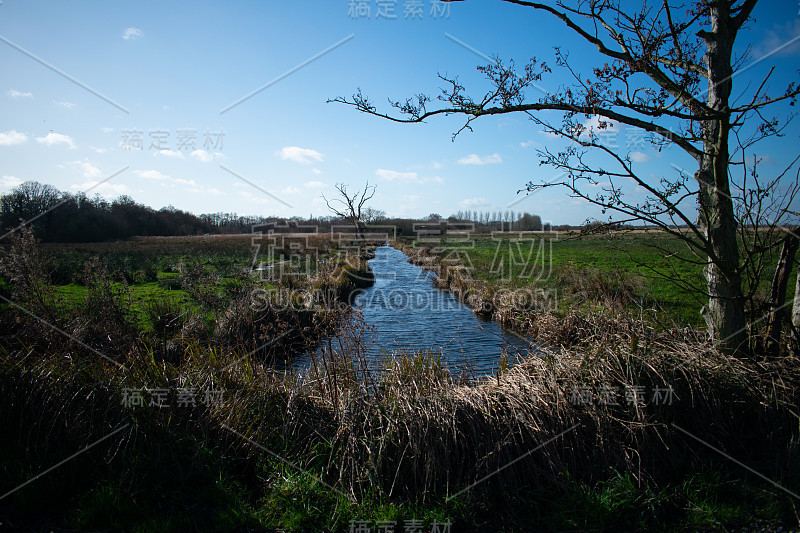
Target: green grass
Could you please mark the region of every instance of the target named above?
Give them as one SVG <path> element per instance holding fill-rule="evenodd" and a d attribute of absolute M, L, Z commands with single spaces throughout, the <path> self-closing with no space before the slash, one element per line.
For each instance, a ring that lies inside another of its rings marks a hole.
<path fill-rule="evenodd" d="M 112 284 L 112 288 L 120 295 L 127 291 L 130 296 L 130 319 L 140 330 L 146 332 L 152 329 L 147 308 L 153 305 L 164 302 L 173 302 L 185 308 L 186 312 L 200 312 L 198 305 L 193 301 L 188 292 L 182 289 L 171 289 L 166 287 L 158 281 L 127 285 L 117 282 Z M 89 289 L 83 285 L 71 283 L 66 285 L 54 286 L 53 291 L 54 295 L 61 303 L 69 308 L 74 308 L 83 306 L 89 294 Z M 161 280 L 162 274 L 158 274 Z"/>
<path fill-rule="evenodd" d="M 495 287 L 514 288 L 539 287 L 556 290 L 560 312 L 576 306 L 590 309 L 596 303 L 572 297 L 570 284 L 582 282 L 613 286 L 623 281 L 630 282 L 636 289 L 636 296 L 644 306 L 655 309 L 669 320 L 681 326 L 706 327 L 699 311 L 706 302 L 704 296 L 694 294 L 681 285 L 689 283 L 702 289 L 706 286 L 702 266 L 681 259 L 697 260 L 688 253 L 686 245 L 671 236 L 662 233 L 577 236 L 551 234 L 524 236 L 519 243 L 512 232 L 511 236 L 474 236 L 468 246 L 455 240 L 435 244 L 447 254 L 461 249 L 464 263 L 470 266 L 473 279 L 484 281 Z M 775 259 L 768 263 L 761 278 L 759 294 L 767 296 L 776 264 Z M 794 297 L 794 274 L 789 286 L 787 301 Z M 432 246 L 426 241 L 415 245 Z"/>

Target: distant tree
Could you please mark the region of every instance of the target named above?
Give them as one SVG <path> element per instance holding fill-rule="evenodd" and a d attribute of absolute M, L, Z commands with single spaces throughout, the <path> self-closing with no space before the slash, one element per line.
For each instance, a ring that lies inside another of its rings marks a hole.
<path fill-rule="evenodd" d="M 34 181 L 28 181 L 19 185 L 0 198 L 0 219 L 4 233 L 24 222 L 40 219 L 38 224 L 33 225 L 34 236 L 42 238 L 45 231 L 46 223 L 50 215 L 51 210 L 56 207 L 62 199 L 61 194 L 56 188 Z"/>
<path fill-rule="evenodd" d="M 335 186 L 339 194 L 339 197 L 328 200 L 323 193 L 322 196 L 329 210 L 336 215 L 349 222 L 354 226 L 359 237 L 363 238 L 364 234 L 364 222 L 363 218 L 364 204 L 375 195 L 376 186 L 370 186 L 368 181 L 363 189 L 351 194 L 347 189 L 348 185 L 337 183 Z"/>
<path fill-rule="evenodd" d="M 426 218 L 427 221 L 433 222 L 437 222 L 441 220 L 442 220 L 442 216 L 436 213 L 430 213 Z"/>
<path fill-rule="evenodd" d="M 800 88 L 795 81 L 769 95 L 771 73 L 734 93 L 734 76 L 747 59 L 751 47 L 742 46 L 743 56 L 734 59 L 734 47 L 758 0 L 644 1 L 634 6 L 615 0 L 561 0 L 551 5 L 523 0 L 503 0 L 524 7 L 562 25 L 569 34 L 608 59 L 585 75 L 576 69 L 564 48 L 555 47 L 556 63 L 573 81 L 529 102 L 524 92 L 552 72 L 550 66 L 534 58 L 521 71 L 497 58 L 477 70 L 486 76 L 491 88 L 480 96 L 470 96 L 457 77 L 439 76 L 446 85 L 439 96 L 442 106 L 429 110 L 430 97 L 422 94 L 392 104 L 400 115 L 383 114 L 359 91 L 350 98 L 333 98 L 363 112 L 399 122 L 420 123 L 436 115 L 464 114 L 467 120 L 453 136 L 472 128 L 472 122 L 482 116 L 522 112 L 544 131 L 572 142 L 568 148 L 559 151 L 539 150 L 540 162 L 560 170 L 565 178 L 554 182 L 529 182 L 524 191 L 556 186 L 602 209 L 622 215 L 621 223 L 643 222 L 676 237 L 687 248 L 681 258 L 704 265 L 705 283 L 702 287 L 673 272 L 656 271 L 708 300 L 703 313 L 711 338 L 720 349 L 733 354 L 748 346 L 745 304 L 756 289 L 765 265 L 764 256 L 780 244 L 780 227 L 788 223 L 789 206 L 797 193 L 798 177 L 782 192 L 779 181 L 794 167 L 797 158 L 767 183 L 759 182 L 756 156 L 749 162 L 752 145 L 765 138 L 780 135 L 785 126 L 767 110 L 780 102 L 795 104 Z M 674 146 L 695 161 L 694 172 L 678 171 L 675 176 L 654 181 L 637 169 L 633 157 L 603 143 L 604 135 L 616 123 L 641 131 L 647 142 L 657 149 Z M 625 193 L 628 183 L 646 192 L 645 201 L 631 200 Z M 552 111 L 562 112 L 561 124 L 548 121 Z M 738 184 L 730 181 L 734 164 L 741 179 Z M 745 275 L 749 281 L 748 296 L 742 287 Z"/>
<path fill-rule="evenodd" d="M 373 223 L 380 222 L 386 220 L 386 213 L 384 210 L 380 210 L 374 209 L 370 207 L 366 207 L 363 212 L 362 217 L 363 222 L 368 224 Z"/>
<path fill-rule="evenodd" d="M 526 212 L 520 217 L 518 225 L 520 229 L 524 231 L 542 231 L 542 223 L 541 218 L 537 215 L 532 215 Z"/>

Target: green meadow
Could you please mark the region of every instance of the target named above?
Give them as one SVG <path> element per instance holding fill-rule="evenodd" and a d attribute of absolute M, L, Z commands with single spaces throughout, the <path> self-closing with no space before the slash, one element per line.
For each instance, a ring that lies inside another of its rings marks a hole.
<path fill-rule="evenodd" d="M 578 233 L 519 233 L 471 236 L 467 239 L 451 236 L 439 242 L 407 240 L 413 246 L 433 250 L 438 256 L 455 258 L 468 268 L 471 278 L 498 288 L 515 289 L 537 287 L 553 291 L 559 312 L 563 314 L 572 309 L 601 309 L 609 300 L 624 301 L 626 309 L 646 311 L 657 325 L 699 328 L 706 327 L 699 312 L 707 300 L 702 266 L 686 245 L 677 238 L 658 231 L 645 232 L 633 231 L 598 235 L 582 235 Z M 753 300 L 757 306 L 767 297 L 777 263 L 777 252 L 765 262 Z M 794 296 L 796 273 L 794 273 L 787 292 L 787 301 L 791 302 Z"/>

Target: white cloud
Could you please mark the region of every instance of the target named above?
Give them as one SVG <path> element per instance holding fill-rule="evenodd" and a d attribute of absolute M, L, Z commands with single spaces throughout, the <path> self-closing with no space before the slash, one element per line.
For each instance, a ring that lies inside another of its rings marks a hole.
<path fill-rule="evenodd" d="M 650 158 L 646 153 L 638 151 L 634 151 L 630 153 L 631 160 L 634 162 L 646 162 L 650 160 Z"/>
<path fill-rule="evenodd" d="M 189 180 L 175 179 L 176 183 L 186 185 L 185 190 L 188 192 L 206 194 L 221 195 L 225 194 L 222 191 L 216 188 L 203 186 L 198 184 L 193 180 Z"/>
<path fill-rule="evenodd" d="M 183 153 L 179 151 L 168 150 L 160 150 L 154 153 L 154 156 L 159 155 L 172 158 L 185 159 L 185 157 Z"/>
<path fill-rule="evenodd" d="M 87 159 L 82 160 L 84 161 L 73 161 L 59 166 L 73 168 L 81 172 L 84 178 L 96 179 L 102 177 L 102 173 L 101 170 Z"/>
<path fill-rule="evenodd" d="M 374 172 L 377 176 L 388 181 L 397 181 L 405 183 L 420 183 L 419 175 L 415 172 L 401 172 L 379 168 Z"/>
<path fill-rule="evenodd" d="M 23 180 L 13 176 L 4 175 L 0 180 L 0 186 L 7 188 L 12 188 L 23 183 Z"/>
<path fill-rule="evenodd" d="M 190 156 L 200 161 L 205 163 L 213 161 L 216 154 L 210 154 L 204 150 L 200 149 L 190 152 Z"/>
<path fill-rule="evenodd" d="M 171 177 L 160 172 L 156 170 L 135 170 L 134 173 L 135 174 L 142 178 L 150 180 L 163 181 L 172 181 Z"/>
<path fill-rule="evenodd" d="M 291 186 L 288 186 L 281 190 L 282 193 L 287 194 L 299 194 L 303 192 L 300 188 L 295 187 Z"/>
<path fill-rule="evenodd" d="M 462 200 L 459 204 L 462 208 L 471 208 L 486 207 L 490 205 L 490 202 L 486 199 L 482 197 L 477 197 L 475 198 L 471 198 Z"/>
<path fill-rule="evenodd" d="M 310 164 L 314 162 L 323 162 L 323 155 L 319 152 L 315 150 L 302 148 L 294 146 L 289 146 L 281 149 L 279 153 L 281 159 L 293 161 L 304 164 Z"/>
<path fill-rule="evenodd" d="M 423 183 L 430 182 L 443 183 L 444 181 L 441 177 L 437 176 L 433 177 L 421 177 L 415 172 L 402 172 L 385 169 L 378 169 L 374 172 L 377 176 L 388 181 L 397 181 L 403 183 Z"/>
<path fill-rule="evenodd" d="M 316 188 L 323 188 L 327 185 L 325 183 L 318 181 L 309 181 L 304 184 L 304 187 L 309 189 Z"/>
<path fill-rule="evenodd" d="M 108 150 L 109 149 L 96 147 L 92 145 L 89 145 L 89 148 L 97 153 L 104 153 L 108 151 Z"/>
<path fill-rule="evenodd" d="M 500 154 L 496 153 L 483 157 L 473 153 L 469 155 L 458 160 L 458 163 L 464 165 L 476 165 L 497 164 L 502 163 L 502 158 Z"/>
<path fill-rule="evenodd" d="M 439 170 L 438 169 L 444 168 L 442 167 L 444 166 L 441 162 L 435 161 L 431 164 L 432 168 Z"/>
<path fill-rule="evenodd" d="M 53 103 L 57 105 L 61 106 L 67 109 L 71 110 L 75 108 L 77 104 L 71 102 L 65 101 L 55 101 L 54 99 Z"/>
<path fill-rule="evenodd" d="M 530 141 L 520 142 L 520 146 L 523 148 L 528 148 L 536 146 L 537 146 L 541 143 L 539 143 L 533 140 L 528 140 Z"/>
<path fill-rule="evenodd" d="M 619 144 L 618 137 L 622 130 L 620 123 L 597 115 L 593 115 L 584 121 L 582 125 L 585 128 L 578 137 L 579 140 L 585 142 L 592 142 L 599 146 L 604 146 L 610 149 L 617 149 Z M 593 135 L 596 138 L 592 139 Z"/>
<path fill-rule="evenodd" d="M 79 184 L 72 184 L 69 189 L 82 191 L 87 194 L 99 194 L 106 197 L 117 197 L 121 195 L 131 195 L 131 190 L 126 186 L 127 185 L 107 182 L 101 182 L 93 180 Z"/>
<path fill-rule="evenodd" d="M 322 174 L 322 171 L 317 168 L 313 168 L 312 171 L 313 173 L 318 175 Z"/>
<path fill-rule="evenodd" d="M 109 133 L 115 130 L 113 129 L 115 128 L 107 127 L 103 127 L 102 129 L 103 133 Z"/>
<path fill-rule="evenodd" d="M 273 199 L 264 195 L 256 195 L 247 191 L 241 191 L 237 194 L 241 197 L 250 202 L 263 205 L 268 204 L 272 205 L 276 203 Z"/>
<path fill-rule="evenodd" d="M 800 34 L 800 18 L 795 18 L 783 24 L 775 24 L 772 29 L 765 32 L 764 37 L 761 42 L 757 43 L 753 50 L 754 57 L 760 58 L 773 53 L 780 56 L 788 56 L 797 55 L 800 51 L 800 39 L 796 39 Z"/>
<path fill-rule="evenodd" d="M 133 27 L 127 27 L 122 34 L 122 38 L 126 40 L 136 39 L 142 37 L 144 33 L 140 29 Z"/>
<path fill-rule="evenodd" d="M 59 145 L 63 144 L 67 146 L 71 149 L 75 149 L 76 147 L 73 139 L 67 135 L 51 132 L 44 137 L 37 137 L 36 140 L 38 143 L 43 144 L 48 146 Z"/>
<path fill-rule="evenodd" d="M 4 133 L 0 133 L 0 146 L 10 146 L 15 145 L 22 144 L 28 141 L 28 137 L 26 134 L 15 131 L 17 130 L 12 130 Z"/>
<path fill-rule="evenodd" d="M 588 130 L 590 130 L 599 135 L 614 135 L 619 133 L 621 128 L 618 122 L 597 115 L 593 115 L 582 124 Z M 588 131 L 585 131 L 581 137 L 588 136 Z M 600 124 L 602 121 L 605 125 L 605 128 L 601 128 Z"/>
<path fill-rule="evenodd" d="M 160 182 L 162 187 L 166 187 L 173 188 L 180 185 L 186 192 L 220 195 L 225 194 L 221 190 L 211 187 L 207 187 L 198 183 L 192 179 L 174 178 L 159 171 L 152 169 L 147 170 L 133 170 L 134 174 L 144 179 Z"/>
<path fill-rule="evenodd" d="M 7 92 L 7 95 L 11 98 L 15 99 L 20 98 L 33 98 L 33 94 L 30 92 L 23 92 L 12 89 Z"/>

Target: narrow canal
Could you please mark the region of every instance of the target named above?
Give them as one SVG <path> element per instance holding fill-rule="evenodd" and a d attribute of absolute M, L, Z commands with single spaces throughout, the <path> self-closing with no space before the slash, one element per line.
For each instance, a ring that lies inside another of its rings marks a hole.
<path fill-rule="evenodd" d="M 505 330 L 493 321 L 481 319 L 453 295 L 434 286 L 436 275 L 408 262 L 408 256 L 398 250 L 388 246 L 376 248 L 376 257 L 369 262 L 375 276 L 375 284 L 355 297 L 354 306 L 360 309 L 365 323 L 364 342 L 366 357 L 374 368 L 378 368 L 386 357 L 399 352 L 432 351 L 441 355 L 441 360 L 454 376 L 464 374 L 469 377 L 479 377 L 496 373 L 502 356 L 506 354 L 510 362 L 534 349 L 530 341 Z M 294 367 L 310 364 L 311 355 L 294 358 Z M 328 343 L 324 343 L 316 355 L 327 349 Z"/>

